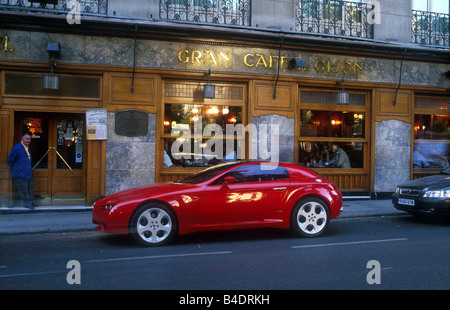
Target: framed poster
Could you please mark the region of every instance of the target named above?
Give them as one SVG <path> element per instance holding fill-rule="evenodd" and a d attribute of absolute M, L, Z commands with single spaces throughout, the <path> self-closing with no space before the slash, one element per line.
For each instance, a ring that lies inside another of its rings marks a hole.
<path fill-rule="evenodd" d="M 107 109 L 86 109 L 86 139 L 89 140 L 107 140 Z"/>

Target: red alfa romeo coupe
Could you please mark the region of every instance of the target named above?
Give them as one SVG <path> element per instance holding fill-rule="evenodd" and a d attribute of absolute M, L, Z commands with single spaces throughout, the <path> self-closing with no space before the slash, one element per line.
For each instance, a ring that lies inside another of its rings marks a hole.
<path fill-rule="evenodd" d="M 132 235 L 137 242 L 146 246 L 156 246 L 167 244 L 174 236 L 203 231 L 269 227 L 273 228 L 290 229 L 299 236 L 313 237 L 321 235 L 326 229 L 330 219 L 339 216 L 342 204 L 342 195 L 333 183 L 310 170 L 294 163 L 244 162 L 232 162 L 211 167 L 175 182 L 150 184 L 122 191 L 103 198 L 95 202 L 93 210 L 93 221 L 98 231 Z"/>

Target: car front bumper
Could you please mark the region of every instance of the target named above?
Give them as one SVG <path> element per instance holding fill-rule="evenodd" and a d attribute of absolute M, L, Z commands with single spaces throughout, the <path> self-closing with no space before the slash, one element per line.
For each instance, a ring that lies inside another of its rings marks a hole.
<path fill-rule="evenodd" d="M 393 193 L 392 197 L 392 203 L 396 209 L 413 213 L 433 214 L 437 214 L 450 215 L 450 198 L 428 198 L 418 197 L 404 196 Z"/>
<path fill-rule="evenodd" d="M 128 223 L 130 214 L 123 212 L 118 212 L 117 209 L 109 211 L 105 210 L 101 210 L 100 208 L 94 206 L 92 217 L 92 222 L 97 225 L 95 228 L 97 231 L 104 232 L 119 234 L 128 234 Z"/>

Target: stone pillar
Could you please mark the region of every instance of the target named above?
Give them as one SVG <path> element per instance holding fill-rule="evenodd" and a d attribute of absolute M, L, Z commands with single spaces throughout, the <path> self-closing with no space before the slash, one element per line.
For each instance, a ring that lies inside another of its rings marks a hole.
<path fill-rule="evenodd" d="M 375 123 L 375 156 L 374 163 L 375 167 L 374 172 L 374 192 L 394 192 L 397 185 L 410 179 L 410 166 L 411 144 L 411 124 L 392 119 Z"/>
<path fill-rule="evenodd" d="M 156 114 L 148 114 L 148 132 L 146 136 L 132 137 L 117 135 L 115 132 L 115 113 L 108 113 L 108 139 L 106 145 L 105 180 L 105 194 L 107 195 L 133 187 L 155 182 L 155 155 L 156 133 Z"/>

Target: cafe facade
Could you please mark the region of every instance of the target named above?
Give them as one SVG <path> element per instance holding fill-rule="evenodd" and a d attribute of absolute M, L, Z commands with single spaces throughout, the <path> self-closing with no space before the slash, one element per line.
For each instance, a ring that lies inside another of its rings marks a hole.
<path fill-rule="evenodd" d="M 450 160 L 449 117 L 450 62 L 447 49 L 365 41 L 310 37 L 286 32 L 245 30 L 217 31 L 216 27 L 176 25 L 160 22 L 100 20 L 86 18 L 81 25 L 67 25 L 64 19 L 37 17 L 19 28 L 12 18 L 3 21 L 0 30 L 3 45 L 0 54 L 0 161 L 1 202 L 4 207 L 12 204 L 15 189 L 6 162 L 9 152 L 25 131 L 32 133 L 31 147 L 35 180 L 35 194 L 55 204 L 65 198 L 75 198 L 88 206 L 101 196 L 136 186 L 156 182 L 173 181 L 225 160 L 230 150 L 234 159 L 258 159 L 296 162 L 312 169 L 334 182 L 345 195 L 360 195 L 376 197 L 392 193 L 398 183 L 439 172 Z M 335 144 L 348 154 L 350 166 L 341 167 L 331 164 Z M 429 166 L 415 166 L 413 152 L 420 150 L 428 160 Z M 57 76 L 58 86 L 47 84 L 49 75 Z M 168 152 L 172 165 L 165 165 L 164 157 Z M 48 49 L 56 45 L 57 51 Z"/>

